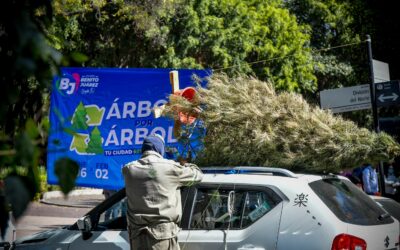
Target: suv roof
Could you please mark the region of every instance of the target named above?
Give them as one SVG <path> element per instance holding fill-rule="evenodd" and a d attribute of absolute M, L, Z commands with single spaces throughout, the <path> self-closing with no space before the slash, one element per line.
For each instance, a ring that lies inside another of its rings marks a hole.
<path fill-rule="evenodd" d="M 239 167 L 209 167 L 201 168 L 204 173 L 227 174 L 270 174 L 276 176 L 282 176 L 295 178 L 298 176 L 292 172 L 286 169 L 281 168 L 263 167 L 257 167 L 241 166 Z"/>
<path fill-rule="evenodd" d="M 240 166 L 236 167 L 202 167 L 201 169 L 204 174 L 225 175 L 223 176 L 232 175 L 240 175 L 238 176 L 247 175 L 252 175 L 282 177 L 287 177 L 302 180 L 308 182 L 310 182 L 327 178 L 331 178 L 348 179 L 342 176 L 333 174 L 319 174 L 313 173 L 315 174 L 303 173 L 294 173 L 291 171 L 283 168 L 267 167 L 262 167 L 256 166 L 258 167 L 244 166 Z"/>

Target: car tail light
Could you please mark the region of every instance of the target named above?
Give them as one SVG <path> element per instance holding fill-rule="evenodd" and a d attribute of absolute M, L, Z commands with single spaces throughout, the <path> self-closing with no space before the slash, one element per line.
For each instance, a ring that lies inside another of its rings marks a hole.
<path fill-rule="evenodd" d="M 332 244 L 332 250 L 365 250 L 367 249 L 367 245 L 365 241 L 365 240 L 362 239 L 351 235 L 344 234 L 340 234 L 335 237 Z"/>
<path fill-rule="evenodd" d="M 400 235 L 399 233 L 398 243 L 394 245 L 398 246 L 398 249 L 400 249 Z"/>

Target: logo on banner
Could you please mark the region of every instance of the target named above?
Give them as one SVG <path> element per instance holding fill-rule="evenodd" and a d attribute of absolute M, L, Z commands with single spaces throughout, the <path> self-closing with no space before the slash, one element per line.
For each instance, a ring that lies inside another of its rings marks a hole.
<path fill-rule="evenodd" d="M 99 86 L 100 81 L 99 80 L 99 76 L 95 75 L 82 75 L 81 79 L 79 80 L 81 81 L 80 85 L 81 91 L 80 89 L 80 94 L 84 95 L 93 94 L 95 93 L 95 91 Z"/>
<path fill-rule="evenodd" d="M 71 95 L 76 92 L 78 91 L 80 83 L 80 75 L 77 73 L 73 73 L 72 75 L 70 74 L 64 74 L 62 78 L 61 78 L 57 81 L 56 85 L 58 92 L 64 96 L 67 95 Z"/>
<path fill-rule="evenodd" d="M 76 107 L 71 121 L 72 127 L 75 131 L 84 131 L 74 133 L 70 146 L 70 151 L 75 151 L 77 154 L 84 155 L 103 154 L 104 150 L 103 151 L 102 143 L 103 139 L 100 131 L 98 128 L 102 123 L 103 117 L 105 112 L 105 108 L 101 106 L 101 108 L 96 105 L 84 105 L 81 101 L 77 107 Z"/>
<path fill-rule="evenodd" d="M 90 94 L 94 94 L 99 85 L 99 77 L 96 75 L 84 75 L 80 76 L 77 72 L 72 74 L 64 74 L 56 83 L 56 87 L 59 93 L 64 96 L 69 96 L 73 94 L 78 92 L 78 90 L 80 90 L 80 94 L 85 95 Z"/>

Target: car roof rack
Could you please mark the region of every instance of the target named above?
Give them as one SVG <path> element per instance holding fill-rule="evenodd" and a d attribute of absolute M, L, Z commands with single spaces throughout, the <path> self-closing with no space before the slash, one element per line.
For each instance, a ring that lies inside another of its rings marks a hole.
<path fill-rule="evenodd" d="M 240 166 L 238 167 L 202 167 L 201 170 L 205 173 L 226 174 L 249 174 L 262 173 L 266 173 L 271 174 L 275 176 L 280 176 L 296 178 L 298 177 L 292 172 L 286 169 L 270 167 L 258 167 L 244 166 Z"/>

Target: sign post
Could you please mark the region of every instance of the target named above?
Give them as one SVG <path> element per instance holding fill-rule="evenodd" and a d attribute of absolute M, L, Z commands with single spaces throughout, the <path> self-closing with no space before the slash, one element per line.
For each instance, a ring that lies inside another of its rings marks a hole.
<path fill-rule="evenodd" d="M 374 128 L 375 132 L 379 133 L 380 131 L 379 125 L 378 114 L 376 99 L 375 87 L 374 86 L 375 82 L 374 71 L 374 65 L 372 56 L 372 52 L 371 39 L 370 35 L 367 35 L 367 43 L 368 55 L 370 70 L 370 86 L 371 96 L 372 108 L 373 116 Z M 379 164 L 378 168 L 379 178 L 379 185 L 381 192 L 382 195 L 385 195 L 385 191 L 384 172 L 382 160 Z"/>
<path fill-rule="evenodd" d="M 368 36 L 367 34 L 367 43 L 368 55 L 370 70 L 370 91 L 372 107 L 373 116 L 374 128 L 375 132 L 379 132 L 379 128 L 378 117 L 377 107 L 375 99 L 376 98 L 374 84 L 375 81 L 374 72 L 372 53 L 371 39 L 369 34 Z"/>

